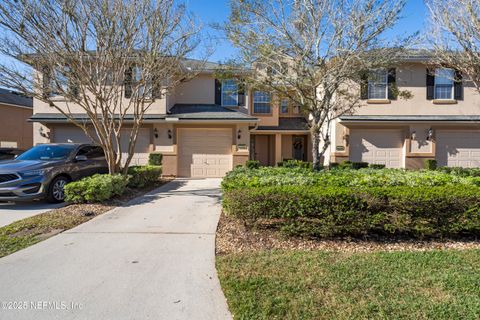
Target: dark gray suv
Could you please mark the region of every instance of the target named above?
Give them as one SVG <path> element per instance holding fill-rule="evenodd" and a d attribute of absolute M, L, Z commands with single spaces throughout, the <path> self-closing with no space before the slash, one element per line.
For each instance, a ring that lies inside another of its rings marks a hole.
<path fill-rule="evenodd" d="M 0 201 L 16 201 L 40 199 L 45 198 L 51 202 L 62 202 L 65 197 L 63 189 L 66 183 L 97 173 L 108 173 L 108 168 L 102 148 L 98 146 L 85 144 L 72 144 L 44 144 L 38 145 L 24 152 L 14 159 L 10 160 L 0 161 Z"/>

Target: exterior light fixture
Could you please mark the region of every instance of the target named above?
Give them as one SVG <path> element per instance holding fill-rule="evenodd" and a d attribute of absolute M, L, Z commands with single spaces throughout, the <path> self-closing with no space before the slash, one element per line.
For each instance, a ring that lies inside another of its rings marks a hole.
<path fill-rule="evenodd" d="M 237 135 L 237 139 L 241 139 L 241 135 L 242 131 L 240 130 L 238 130 Z"/>
<path fill-rule="evenodd" d="M 168 138 L 171 139 L 172 139 L 172 133 L 171 129 L 168 129 L 167 134 L 168 134 Z"/>
<path fill-rule="evenodd" d="M 39 131 L 40 136 L 44 137 L 45 138 L 49 138 L 49 133 L 45 132 L 42 126 L 41 128 L 40 126 Z"/>
<path fill-rule="evenodd" d="M 157 138 L 158 138 L 159 134 L 158 133 L 158 129 L 156 128 L 154 128 L 154 137 Z"/>
<path fill-rule="evenodd" d="M 410 138 L 412 139 L 410 140 L 416 140 L 416 131 L 412 131 L 411 134 Z"/>
<path fill-rule="evenodd" d="M 342 138 L 343 138 L 343 141 L 344 139 L 346 145 L 348 146 L 349 144 L 349 134 L 345 133 Z"/>
<path fill-rule="evenodd" d="M 433 136 L 433 129 L 430 127 L 428 131 L 427 138 L 426 137 L 427 141 L 428 141 L 432 140 Z"/>

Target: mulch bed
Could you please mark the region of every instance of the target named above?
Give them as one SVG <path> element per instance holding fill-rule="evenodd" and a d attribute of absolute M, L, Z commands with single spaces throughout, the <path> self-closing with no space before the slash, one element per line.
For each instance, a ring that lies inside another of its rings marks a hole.
<path fill-rule="evenodd" d="M 352 239 L 348 238 L 344 239 L 308 239 L 297 237 L 286 237 L 277 230 L 265 228 L 261 229 L 247 228 L 240 220 L 222 213 L 217 229 L 216 238 L 216 251 L 217 255 L 221 255 L 254 251 L 278 249 L 307 250 L 318 250 L 352 252 L 366 252 L 383 251 L 387 252 L 396 251 L 424 251 L 438 249 L 442 250 L 451 249 L 480 249 L 480 239 L 476 239 L 454 240 L 450 239 L 440 240 L 418 240 L 390 239 L 372 240 Z"/>

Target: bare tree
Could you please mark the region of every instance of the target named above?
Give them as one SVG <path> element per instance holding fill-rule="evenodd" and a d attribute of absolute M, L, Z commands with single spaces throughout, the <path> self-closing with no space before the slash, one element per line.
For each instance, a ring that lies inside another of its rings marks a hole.
<path fill-rule="evenodd" d="M 228 37 L 239 50 L 241 64 L 248 66 L 254 70 L 246 80 L 252 87 L 270 92 L 278 96 L 287 98 L 300 107 L 308 117 L 313 147 L 313 162 L 315 170 L 321 166 L 321 160 L 330 144 L 330 128 L 333 120 L 359 106 L 360 90 L 351 90 L 352 84 L 360 82 L 367 70 L 389 66 L 400 53 L 399 47 L 395 50 L 385 49 L 387 43 L 381 39 L 384 32 L 396 23 L 405 4 L 403 0 L 243 0 L 231 2 L 231 15 L 229 21 L 222 26 Z"/>
<path fill-rule="evenodd" d="M 441 0 L 428 0 L 427 4 L 430 14 L 428 34 L 426 44 L 433 48 L 433 53 L 431 63 L 435 65 L 450 67 L 469 77 L 463 80 L 472 82 L 476 89 L 480 92 L 480 0 L 456 0 L 454 6 L 451 1 Z"/>
<path fill-rule="evenodd" d="M 17 63 L 0 63 L 0 85 L 17 90 L 44 102 L 64 115 L 69 121 L 82 129 L 86 135 L 104 148 L 110 173 L 125 172 L 133 156 L 139 130 L 143 123 L 145 113 L 150 109 L 155 100 L 163 97 L 179 82 L 195 75 L 196 66 L 185 65 L 185 58 L 199 45 L 198 28 L 183 6 L 177 5 L 175 0 L 5 0 L 0 3 L 0 52 Z M 121 137 L 128 134 L 128 150 L 122 150 Z M 87 120 L 80 120 L 76 113 L 84 114 Z M 126 152 L 128 156 L 122 160 L 122 152 Z"/>

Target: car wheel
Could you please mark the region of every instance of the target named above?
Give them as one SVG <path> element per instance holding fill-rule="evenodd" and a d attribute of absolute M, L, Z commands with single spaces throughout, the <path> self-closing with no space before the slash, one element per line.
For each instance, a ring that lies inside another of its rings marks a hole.
<path fill-rule="evenodd" d="M 54 178 L 50 184 L 48 192 L 47 199 L 49 202 L 56 203 L 63 202 L 65 198 L 64 188 L 66 184 L 70 182 L 68 178 L 63 176 L 59 176 L 59 177 Z"/>

